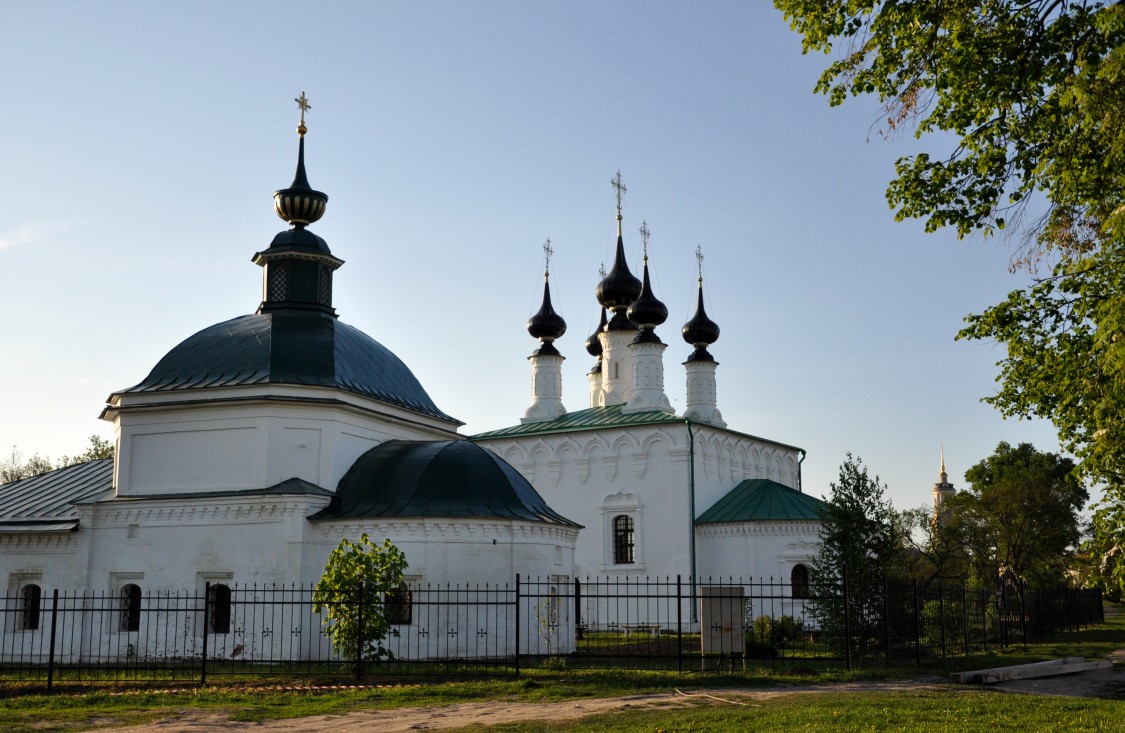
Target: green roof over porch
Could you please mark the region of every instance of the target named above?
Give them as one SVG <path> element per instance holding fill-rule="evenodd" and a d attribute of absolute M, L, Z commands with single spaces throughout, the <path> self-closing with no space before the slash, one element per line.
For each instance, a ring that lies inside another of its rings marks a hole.
<path fill-rule="evenodd" d="M 768 479 L 745 479 L 696 519 L 696 524 L 711 524 L 753 521 L 819 520 L 827 507 L 824 501 Z"/>

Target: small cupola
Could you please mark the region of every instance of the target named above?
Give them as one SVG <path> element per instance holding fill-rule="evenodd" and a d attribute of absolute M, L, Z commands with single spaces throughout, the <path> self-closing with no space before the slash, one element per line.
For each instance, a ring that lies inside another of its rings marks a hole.
<path fill-rule="evenodd" d="M 297 169 L 291 186 L 274 192 L 275 213 L 294 228 L 277 234 L 268 249 L 255 253 L 252 261 L 264 268 L 264 298 L 257 312 L 292 311 L 308 311 L 336 315 L 332 303 L 332 273 L 343 264 L 343 260 L 333 256 L 325 240 L 308 230 L 306 226 L 319 220 L 324 214 L 328 196 L 309 185 L 304 162 L 306 126 L 304 116 L 311 107 L 303 91 L 296 101 L 302 113 L 297 131 L 299 138 Z"/>
<path fill-rule="evenodd" d="M 716 374 L 718 363 L 706 349 L 719 338 L 719 326 L 707 316 L 704 305 L 702 286 L 702 266 L 703 256 L 701 247 L 697 247 L 696 254 L 698 265 L 698 292 L 696 314 L 683 326 L 682 335 L 685 341 L 694 346 L 695 350 L 684 363 L 687 381 L 686 400 L 684 417 L 694 421 L 708 423 L 722 428 L 726 425 L 717 406 L 717 383 Z"/>
<path fill-rule="evenodd" d="M 564 358 L 554 345 L 554 341 L 565 333 L 566 327 L 565 321 L 554 311 L 551 301 L 549 283 L 550 262 L 553 251 L 549 238 L 543 246 L 545 257 L 543 301 L 539 311 L 528 320 L 528 331 L 530 335 L 540 340 L 540 346 L 529 358 L 532 371 L 532 402 L 521 420 L 526 423 L 554 419 L 565 414 L 566 410 L 561 401 L 562 389 L 562 365 Z"/>
<path fill-rule="evenodd" d="M 623 183 L 620 170 L 610 182 L 616 190 L 617 208 L 617 243 L 614 263 L 609 273 L 597 284 L 596 297 L 601 305 L 613 313 L 608 325 L 608 331 L 635 331 L 638 327 L 628 319 L 626 311 L 639 296 L 642 289 L 642 283 L 630 271 L 625 257 L 622 230 L 622 208 L 623 196 L 627 189 Z"/>
<path fill-rule="evenodd" d="M 564 335 L 566 328 L 565 320 L 554 311 L 551 300 L 549 281 L 549 272 L 550 256 L 553 251 L 549 238 L 544 246 L 547 259 L 547 264 L 544 271 L 544 288 L 542 304 L 538 312 L 531 316 L 527 325 L 528 333 L 534 338 L 539 339 L 541 343 L 535 354 L 556 356 L 560 355 L 552 342 Z"/>
<path fill-rule="evenodd" d="M 650 234 L 646 222 L 642 222 L 640 230 L 644 247 L 642 288 L 638 298 L 628 307 L 627 314 L 630 320 L 640 328 L 640 332 L 634 340 L 634 343 L 662 343 L 654 331 L 655 327 L 664 323 L 668 316 L 668 308 L 653 294 L 650 280 L 648 262 L 648 239 Z"/>
<path fill-rule="evenodd" d="M 597 328 L 586 340 L 585 345 L 587 352 L 598 360 L 591 372 L 600 372 L 603 349 L 599 334 L 605 330 L 608 322 L 606 309 L 601 307 L 600 319 Z"/>
<path fill-rule="evenodd" d="M 700 268 L 698 280 L 697 308 L 693 317 L 682 327 L 682 335 L 684 340 L 695 347 L 695 351 L 688 357 L 688 362 L 701 361 L 714 361 L 714 357 L 707 351 L 707 347 L 718 340 L 720 331 L 718 325 L 707 316 L 704 305 L 702 286 L 703 280 Z M 701 261 L 702 254 L 697 248 L 697 255 Z"/>

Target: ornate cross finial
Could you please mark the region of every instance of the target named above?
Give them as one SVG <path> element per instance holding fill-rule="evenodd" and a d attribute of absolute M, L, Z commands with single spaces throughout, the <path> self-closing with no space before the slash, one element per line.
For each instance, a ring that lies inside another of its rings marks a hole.
<path fill-rule="evenodd" d="M 639 230 L 642 238 L 644 259 L 646 262 L 648 258 L 647 251 L 649 238 L 651 233 L 647 226 L 647 221 L 643 220 Z"/>
<path fill-rule="evenodd" d="M 294 99 L 301 111 L 300 121 L 298 129 L 298 133 L 302 136 L 308 131 L 305 125 L 305 113 L 312 108 L 309 103 L 304 91 L 302 91 L 300 97 Z"/>
<path fill-rule="evenodd" d="M 551 240 L 547 238 L 543 248 L 545 259 L 545 276 L 549 275 L 550 262 L 554 251 L 551 244 Z"/>
<path fill-rule="evenodd" d="M 702 283 L 702 266 L 704 258 L 703 252 L 701 246 L 697 244 L 695 252 L 695 256 L 697 260 L 698 279 Z"/>
<path fill-rule="evenodd" d="M 616 201 L 619 220 L 622 214 L 623 195 L 627 192 L 627 188 L 623 182 L 620 170 L 619 169 L 613 179 L 611 179 L 611 186 L 616 190 Z"/>
<path fill-rule="evenodd" d="M 598 274 L 603 281 L 607 276 L 607 272 L 603 261 L 599 267 Z"/>

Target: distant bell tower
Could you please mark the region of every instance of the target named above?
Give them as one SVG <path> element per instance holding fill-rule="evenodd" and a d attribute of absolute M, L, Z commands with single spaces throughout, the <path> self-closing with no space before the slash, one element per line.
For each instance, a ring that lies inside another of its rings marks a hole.
<path fill-rule="evenodd" d="M 942 505 L 945 500 L 953 496 L 956 492 L 955 488 L 948 480 L 944 459 L 944 448 L 942 445 L 941 452 L 941 464 L 939 478 L 939 482 L 935 483 L 932 490 L 933 506 L 933 518 L 936 522 L 942 516 L 943 512 Z"/>

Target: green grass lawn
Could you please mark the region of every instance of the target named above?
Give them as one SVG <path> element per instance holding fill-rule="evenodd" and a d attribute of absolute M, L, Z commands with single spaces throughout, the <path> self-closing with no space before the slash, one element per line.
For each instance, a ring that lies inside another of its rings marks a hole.
<path fill-rule="evenodd" d="M 519 678 L 488 680 L 393 680 L 398 686 L 371 689 L 299 691 L 278 690 L 278 680 L 168 692 L 136 690 L 123 693 L 119 686 L 94 689 L 64 687 L 50 696 L 31 686 L 0 685 L 0 731 L 7 733 L 56 733 L 135 724 L 178 717 L 192 710 L 208 710 L 242 721 L 347 713 L 358 710 L 437 706 L 487 700 L 550 702 L 595 697 L 616 697 L 681 689 L 766 688 L 815 682 L 943 675 L 949 672 L 1071 656 L 1102 658 L 1115 649 L 1125 648 L 1125 615 L 1110 614 L 1105 625 L 1063 635 L 1050 642 L 930 662 L 926 666 L 793 676 L 765 665 L 735 674 L 622 671 L 528 670 Z M 643 731 L 732 731 L 862 730 L 989 731 L 1125 731 L 1125 701 L 1067 699 L 1003 694 L 986 689 L 965 687 L 922 692 L 889 692 L 790 694 L 741 706 L 709 702 L 682 709 L 646 709 L 593 717 L 574 722 L 525 723 L 492 727 L 488 731 Z"/>

